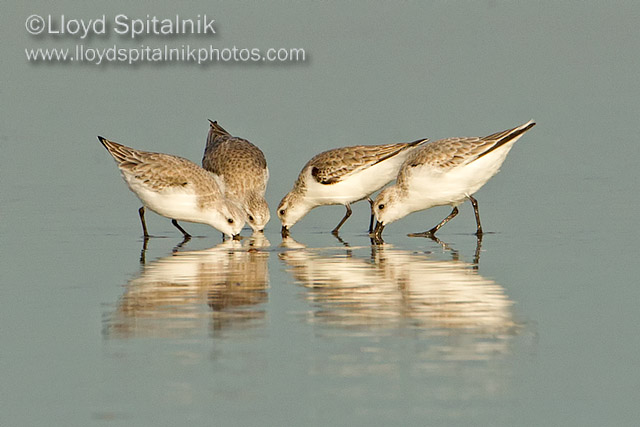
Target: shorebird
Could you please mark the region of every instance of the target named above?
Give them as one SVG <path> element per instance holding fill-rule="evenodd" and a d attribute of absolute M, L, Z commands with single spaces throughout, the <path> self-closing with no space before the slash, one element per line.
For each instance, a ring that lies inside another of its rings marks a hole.
<path fill-rule="evenodd" d="M 476 235 L 480 236 L 483 232 L 480 220 L 477 201 L 472 195 L 497 173 L 513 145 L 521 136 L 535 125 L 535 121 L 530 121 L 520 126 L 484 137 L 457 137 L 444 139 L 425 144 L 411 153 L 400 168 L 395 185 L 386 188 L 376 198 L 373 208 L 377 221 L 372 237 L 380 243 L 382 231 L 385 226 L 411 213 L 437 206 L 448 205 L 453 206 L 452 212 L 436 226 L 425 232 L 408 234 L 413 237 L 433 237 L 440 228 L 458 214 L 458 207 L 465 199 L 469 199 L 473 206 L 477 225 Z"/>
<path fill-rule="evenodd" d="M 278 215 L 282 224 L 282 235 L 287 237 L 290 228 L 316 206 L 343 204 L 346 208 L 345 216 L 331 232 L 336 236 L 340 228 L 352 213 L 350 204 L 365 199 L 372 203 L 369 196 L 395 178 L 399 167 L 411 151 L 429 139 L 421 139 L 414 142 L 367 146 L 363 145 L 338 148 L 323 152 L 315 156 L 304 166 L 297 179 L 292 190 L 283 198 L 278 207 Z M 373 210 L 369 227 L 371 231 L 373 223 Z"/>
<path fill-rule="evenodd" d="M 232 202 L 225 199 L 222 180 L 189 160 L 172 155 L 136 150 L 98 136 L 99 140 L 114 158 L 129 189 L 137 195 L 143 205 L 139 210 L 139 214 L 145 239 L 149 237 L 144 217 L 145 207 L 162 216 L 172 219 L 172 224 L 181 231 L 187 240 L 190 236 L 177 222 L 177 220 L 207 224 L 236 239 L 244 224 L 244 212 Z"/>
<path fill-rule="evenodd" d="M 269 208 L 264 196 L 269 176 L 266 159 L 262 151 L 248 140 L 232 136 L 215 121 L 209 120 L 210 127 L 202 163 L 203 168 L 221 177 L 225 185 L 225 196 L 230 199 L 236 200 L 245 210 L 248 222 L 254 231 L 262 232 L 270 217 Z"/>

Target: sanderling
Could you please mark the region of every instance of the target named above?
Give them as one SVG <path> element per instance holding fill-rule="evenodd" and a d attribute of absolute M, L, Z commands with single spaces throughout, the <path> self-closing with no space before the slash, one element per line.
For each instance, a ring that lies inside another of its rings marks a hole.
<path fill-rule="evenodd" d="M 270 218 L 269 208 L 264 196 L 269 176 L 266 159 L 262 151 L 253 144 L 244 139 L 232 136 L 215 121 L 210 121 L 210 128 L 202 163 L 203 168 L 218 175 L 225 181 L 225 197 L 235 199 L 245 210 L 249 224 L 254 231 L 262 231 Z"/>
<path fill-rule="evenodd" d="M 471 196 L 478 190 L 492 177 L 496 174 L 514 143 L 527 131 L 535 125 L 535 121 L 530 121 L 518 127 L 484 137 L 456 137 L 439 140 L 422 146 L 411 153 L 400 168 L 395 185 L 386 188 L 377 196 L 373 207 L 377 220 L 373 238 L 380 242 L 383 227 L 413 212 L 444 205 L 454 206 L 452 212 L 443 220 L 430 230 L 420 233 L 413 233 L 408 236 L 432 237 L 441 227 L 458 214 L 457 206 L 467 199 L 471 201 L 474 209 L 477 225 L 476 235 L 480 236 L 483 232 L 480 221 L 477 201 Z"/>
<path fill-rule="evenodd" d="M 177 220 L 207 224 L 236 239 L 244 224 L 244 213 L 235 203 L 224 198 L 223 184 L 222 180 L 189 160 L 176 156 L 133 149 L 98 136 L 99 140 L 114 158 L 130 190 L 136 194 L 143 204 L 139 211 L 145 239 L 149 237 L 144 217 L 145 207 L 165 217 L 172 219 L 172 224 L 181 231 L 186 238 L 191 237 L 177 222 Z"/>
<path fill-rule="evenodd" d="M 400 166 L 412 149 L 429 139 L 421 139 L 413 142 L 368 146 L 363 145 L 338 148 L 323 152 L 315 156 L 304 166 L 297 179 L 292 190 L 283 198 L 278 207 L 278 215 L 282 223 L 282 235 L 287 236 L 291 227 L 312 209 L 317 206 L 343 204 L 346 208 L 345 216 L 331 232 L 336 235 L 343 224 L 352 213 L 350 204 L 365 199 L 372 203 L 369 196 L 395 178 Z M 372 228 L 373 210 L 371 214 L 370 233 Z"/>

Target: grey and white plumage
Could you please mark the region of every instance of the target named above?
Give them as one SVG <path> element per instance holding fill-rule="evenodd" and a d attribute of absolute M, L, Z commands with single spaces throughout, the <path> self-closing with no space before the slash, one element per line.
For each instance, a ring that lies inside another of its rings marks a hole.
<path fill-rule="evenodd" d="M 292 189 L 281 201 L 278 208 L 278 215 L 282 224 L 282 234 L 287 235 L 290 228 L 316 206 L 343 204 L 347 210 L 345 215 L 333 231 L 335 235 L 351 213 L 350 204 L 365 199 L 391 181 L 397 174 L 398 169 L 411 150 L 428 140 L 421 139 L 413 142 L 378 145 L 362 145 L 337 148 L 320 153 L 307 162 L 301 171 Z"/>
<path fill-rule="evenodd" d="M 454 207 L 451 214 L 437 225 L 426 232 L 410 234 L 410 236 L 419 236 L 432 237 L 435 232 L 458 213 L 457 206 L 466 199 L 470 200 L 474 208 L 477 224 L 476 235 L 483 233 L 479 217 L 477 202 L 472 195 L 497 173 L 513 145 L 521 136 L 536 124 L 532 120 L 523 125 L 484 137 L 461 137 L 447 138 L 429 143 L 413 151 L 400 168 L 395 185 L 386 188 L 376 198 L 373 209 L 377 219 L 376 229 L 374 233 L 375 238 L 381 240 L 382 229 L 387 225 L 413 212 L 436 206 L 449 205 Z"/>
<path fill-rule="evenodd" d="M 177 220 L 207 224 L 230 236 L 238 235 L 244 223 L 244 214 L 238 206 L 224 197 L 223 183 L 219 178 L 189 160 L 172 155 L 138 150 L 122 145 L 99 136 L 98 139 L 114 158 L 129 189 L 136 194 L 143 204 L 139 211 L 145 237 L 149 237 L 144 218 L 145 207 L 161 215 L 172 219 L 172 223 L 183 233 L 185 237 L 190 237 L 188 233 L 178 225 Z"/>
<path fill-rule="evenodd" d="M 266 159 L 262 151 L 248 140 L 233 136 L 215 121 L 210 121 L 210 127 L 202 163 L 203 168 L 221 177 L 225 185 L 225 196 L 238 202 L 245 210 L 248 222 L 254 231 L 262 231 L 270 218 L 269 207 L 264 197 L 269 176 Z"/>

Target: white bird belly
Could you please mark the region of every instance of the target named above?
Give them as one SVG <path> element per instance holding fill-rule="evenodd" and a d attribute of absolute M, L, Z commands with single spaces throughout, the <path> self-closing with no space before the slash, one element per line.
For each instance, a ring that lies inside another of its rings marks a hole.
<path fill-rule="evenodd" d="M 472 195 L 477 191 L 492 177 L 498 172 L 512 146 L 515 141 L 513 141 L 468 164 L 442 172 L 427 165 L 416 168 L 409 179 L 409 184 L 407 202 L 412 204 L 413 210 L 427 209 L 434 206 L 448 205 L 456 206 L 463 202 L 468 196 Z"/>
<path fill-rule="evenodd" d="M 164 189 L 159 192 L 153 190 L 136 180 L 127 181 L 130 188 L 138 197 L 145 207 L 165 217 L 173 219 L 191 222 L 203 222 L 203 218 L 201 210 L 197 204 L 197 196 L 183 189 Z"/>

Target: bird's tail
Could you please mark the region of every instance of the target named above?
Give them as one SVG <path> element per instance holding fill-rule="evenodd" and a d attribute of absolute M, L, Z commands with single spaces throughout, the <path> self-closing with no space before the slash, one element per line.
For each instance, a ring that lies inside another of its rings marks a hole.
<path fill-rule="evenodd" d="M 209 120 L 210 124 L 210 128 L 207 140 L 207 145 L 215 140 L 215 138 L 226 136 L 231 136 L 229 132 L 227 131 L 220 125 L 215 121 Z"/>
<path fill-rule="evenodd" d="M 422 145 L 430 140 L 428 139 L 430 138 L 422 138 L 424 139 L 419 139 L 415 141 L 408 143 L 408 147 L 412 147 L 420 145 Z"/>
<path fill-rule="evenodd" d="M 491 152 L 507 143 L 517 139 L 530 129 L 536 124 L 534 120 L 530 120 L 530 121 L 524 124 L 517 127 L 496 133 L 482 138 L 483 141 L 489 142 L 494 141 L 495 143 L 487 150 L 478 156 L 479 158 Z"/>
<path fill-rule="evenodd" d="M 115 142 L 109 140 L 101 136 L 98 136 L 98 139 L 107 150 L 111 154 L 118 164 L 121 164 L 126 162 L 135 163 L 139 160 L 139 151 L 134 149 Z"/>

